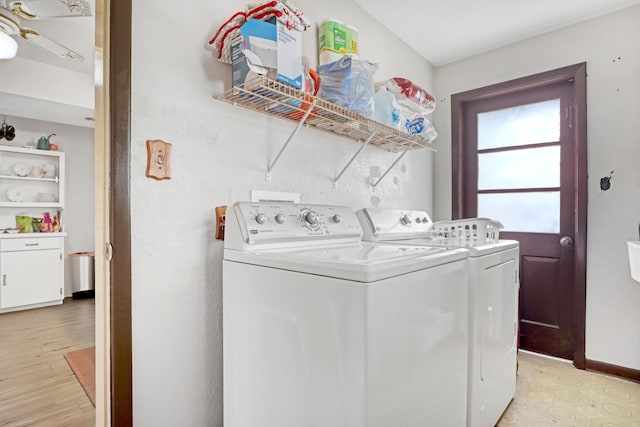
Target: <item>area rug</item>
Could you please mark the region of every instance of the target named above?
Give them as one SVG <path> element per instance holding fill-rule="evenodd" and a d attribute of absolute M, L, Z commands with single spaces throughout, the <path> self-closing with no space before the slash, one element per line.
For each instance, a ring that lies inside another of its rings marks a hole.
<path fill-rule="evenodd" d="M 69 352 L 64 355 L 65 358 L 93 405 L 95 408 L 95 347 L 91 347 L 85 349 Z"/>

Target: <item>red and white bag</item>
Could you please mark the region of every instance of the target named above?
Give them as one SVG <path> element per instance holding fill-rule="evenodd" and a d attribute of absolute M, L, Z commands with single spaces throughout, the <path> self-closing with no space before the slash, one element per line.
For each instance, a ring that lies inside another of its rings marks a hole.
<path fill-rule="evenodd" d="M 233 39 L 239 32 L 241 26 L 249 19 L 256 19 L 265 21 L 274 17 L 285 25 L 289 30 L 293 29 L 301 31 L 306 31 L 311 25 L 300 10 L 287 0 L 274 1 L 258 4 L 248 4 L 244 11 L 237 12 L 221 25 L 208 43 L 218 51 L 218 60 L 225 63 L 231 64 L 231 51 L 229 41 Z"/>

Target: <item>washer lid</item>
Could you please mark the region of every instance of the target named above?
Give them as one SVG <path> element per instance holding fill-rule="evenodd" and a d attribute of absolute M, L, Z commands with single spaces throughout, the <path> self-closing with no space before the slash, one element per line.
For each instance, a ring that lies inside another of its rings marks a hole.
<path fill-rule="evenodd" d="M 468 256 L 468 252 L 463 249 L 451 249 L 443 247 L 431 247 L 394 244 L 380 244 L 364 242 L 356 245 L 325 247 L 326 248 L 274 250 L 250 252 L 246 251 L 225 250 L 225 260 L 257 265 L 362 282 L 371 282 L 420 270 L 464 259 Z"/>

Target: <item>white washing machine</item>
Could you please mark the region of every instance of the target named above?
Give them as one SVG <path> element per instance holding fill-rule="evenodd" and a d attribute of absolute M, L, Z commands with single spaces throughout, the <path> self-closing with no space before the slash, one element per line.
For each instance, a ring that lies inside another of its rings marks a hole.
<path fill-rule="evenodd" d="M 466 281 L 468 252 L 463 249 L 390 245 L 361 242 L 361 226 L 351 208 L 319 205 L 239 202 L 227 211 L 223 268 L 224 427 L 385 427 L 464 426 L 466 417 L 467 350 L 468 332 Z"/>
<path fill-rule="evenodd" d="M 399 244 L 425 246 L 442 245 L 449 247 L 465 247 L 469 252 L 469 350 L 467 427 L 491 427 L 495 425 L 515 395 L 517 354 L 517 319 L 519 284 L 518 274 L 519 258 L 519 245 L 517 241 L 501 240 L 490 243 L 470 231 L 468 239 L 463 231 L 457 238 L 434 237 L 434 226 L 427 212 L 390 209 L 362 209 L 356 213 L 363 228 L 363 240 Z"/>

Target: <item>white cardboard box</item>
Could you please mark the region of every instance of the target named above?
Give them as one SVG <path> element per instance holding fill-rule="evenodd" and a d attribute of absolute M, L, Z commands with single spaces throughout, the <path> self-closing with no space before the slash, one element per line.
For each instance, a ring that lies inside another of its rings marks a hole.
<path fill-rule="evenodd" d="M 274 22 L 268 22 L 250 19 L 240 29 L 240 36 L 232 40 L 232 58 L 233 86 L 241 86 L 254 75 L 259 74 L 265 75 L 273 73 L 278 80 L 297 88 L 302 89 L 302 71 L 301 32 L 297 30 L 290 30 L 283 24 L 278 21 Z"/>

